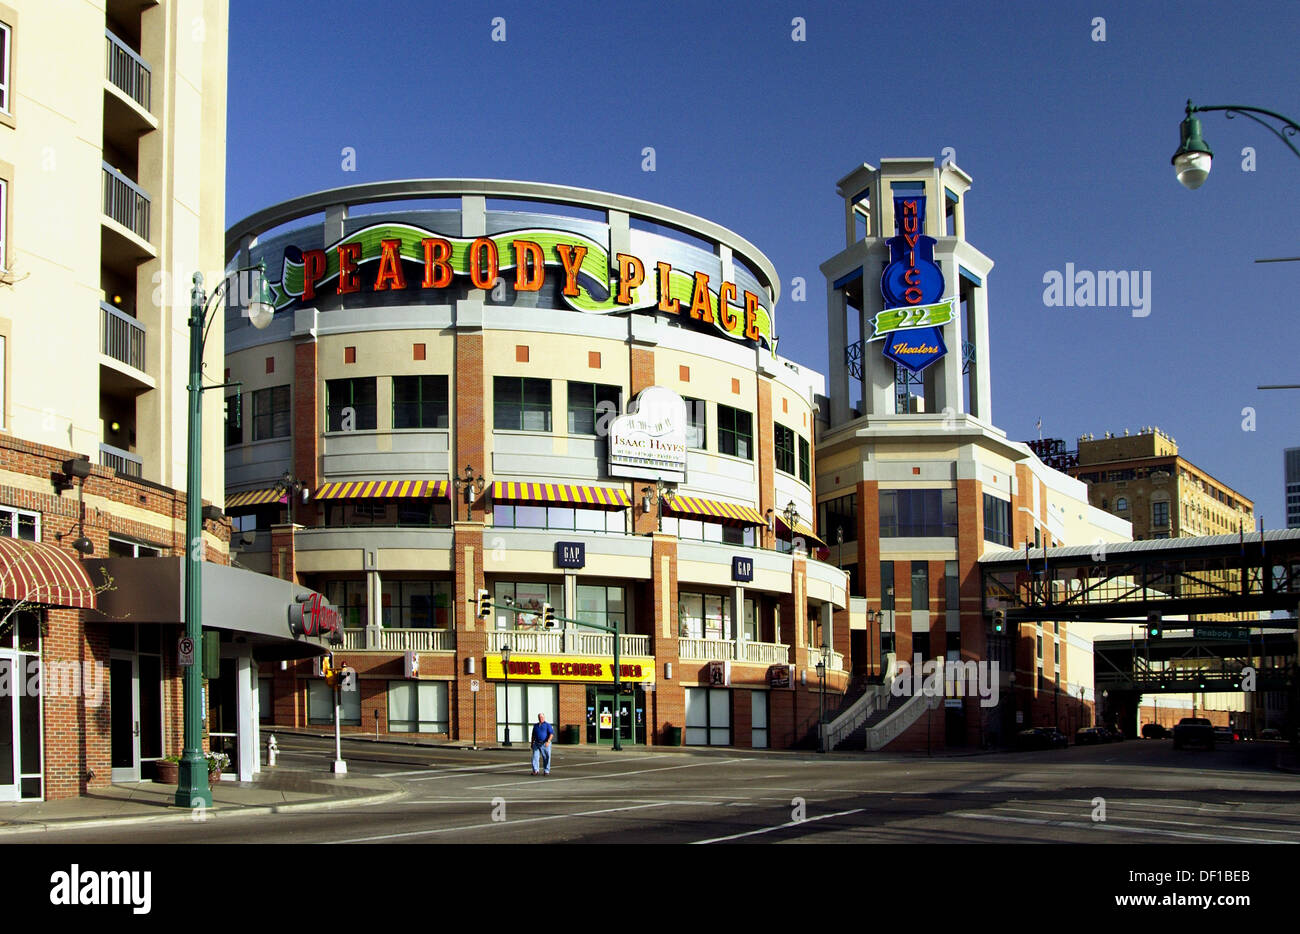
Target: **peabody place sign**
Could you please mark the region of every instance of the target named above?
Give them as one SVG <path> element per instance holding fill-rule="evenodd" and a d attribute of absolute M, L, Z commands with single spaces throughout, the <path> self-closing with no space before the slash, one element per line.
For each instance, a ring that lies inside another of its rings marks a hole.
<path fill-rule="evenodd" d="M 612 658 L 604 657 L 530 655 L 526 657 L 512 658 L 509 663 L 509 680 L 557 682 L 613 682 Z M 653 665 L 642 661 L 620 661 L 620 681 L 636 682 L 651 681 L 654 671 Z M 485 677 L 491 680 L 504 680 L 506 675 L 499 655 L 488 655 L 485 659 Z"/>
<path fill-rule="evenodd" d="M 277 309 L 298 301 L 309 304 L 325 291 L 339 295 L 448 288 L 456 277 L 468 277 L 473 289 L 492 290 L 501 274 L 513 270 L 513 288 L 518 292 L 538 292 L 553 275 L 561 282 L 560 297 L 574 310 L 597 315 L 648 309 L 678 315 L 709 325 L 731 338 L 775 348 L 771 314 L 762 297 L 727 280 L 714 284 L 706 271 L 676 269 L 669 262 L 655 262 L 652 269 L 638 256 L 620 253 L 613 255 L 598 242 L 572 232 L 540 228 L 521 229 L 477 238 L 444 237 L 432 231 L 404 223 L 378 223 L 352 233 L 324 249 L 285 248 L 280 282 L 271 284 Z"/>

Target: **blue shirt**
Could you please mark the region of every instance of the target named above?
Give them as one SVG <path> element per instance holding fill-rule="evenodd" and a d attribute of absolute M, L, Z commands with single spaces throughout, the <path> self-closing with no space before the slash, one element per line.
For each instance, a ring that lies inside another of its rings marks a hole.
<path fill-rule="evenodd" d="M 553 727 L 549 722 L 535 723 L 532 730 L 532 742 L 536 744 L 543 744 L 553 737 L 555 732 Z"/>

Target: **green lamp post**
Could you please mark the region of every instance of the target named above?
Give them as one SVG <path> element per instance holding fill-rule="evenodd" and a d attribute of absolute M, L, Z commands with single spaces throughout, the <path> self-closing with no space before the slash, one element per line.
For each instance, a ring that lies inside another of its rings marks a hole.
<path fill-rule="evenodd" d="M 1180 183 L 1190 190 L 1195 190 L 1202 185 L 1210 172 L 1213 156 L 1213 152 L 1203 138 L 1200 120 L 1193 115 L 1202 112 L 1223 111 L 1229 119 L 1241 115 L 1255 121 L 1277 136 L 1299 158 L 1300 151 L 1292 141 L 1300 132 L 1300 124 L 1274 111 L 1252 107 L 1232 105 L 1196 106 L 1189 98 L 1186 107 L 1185 116 L 1180 126 L 1180 145 L 1171 159 Z M 1259 115 L 1278 122 L 1280 127 L 1267 122 Z"/>
<path fill-rule="evenodd" d="M 198 654 L 202 640 L 201 577 L 203 549 L 201 516 L 203 351 L 218 297 L 226 293 L 230 278 L 245 272 L 257 272 L 247 309 L 251 324 L 260 330 L 270 325 L 274 312 L 274 303 L 263 264 L 244 267 L 227 274 L 209 297 L 204 292 L 201 273 L 194 273 L 189 323 L 190 359 L 188 379 L 188 414 L 186 506 L 185 634 Z M 184 668 L 183 684 L 184 745 L 178 772 L 178 785 L 175 802 L 180 807 L 212 806 L 212 798 L 206 761 L 202 749 L 202 669 L 197 663 Z"/>

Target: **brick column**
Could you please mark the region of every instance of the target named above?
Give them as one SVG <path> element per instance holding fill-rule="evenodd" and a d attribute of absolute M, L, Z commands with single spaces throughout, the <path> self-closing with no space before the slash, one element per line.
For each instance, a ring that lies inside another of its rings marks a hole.
<path fill-rule="evenodd" d="M 630 363 L 630 390 L 632 397 L 656 383 L 655 372 L 655 355 L 653 349 L 634 345 L 629 347 Z M 632 510 L 633 522 L 633 531 L 635 535 L 650 535 L 656 533 L 659 527 L 657 508 L 654 504 L 649 510 L 643 509 L 643 498 L 640 490 L 647 482 L 634 480 L 631 483 L 633 506 Z"/>
<path fill-rule="evenodd" d="M 874 481 L 861 481 L 856 485 L 857 505 L 857 560 L 859 580 L 866 599 L 868 610 L 881 611 L 883 604 L 883 598 L 879 549 L 879 500 L 878 483 Z M 864 661 L 866 670 L 871 674 L 879 674 L 884 670 L 881 655 L 881 621 L 867 622 L 867 635 L 870 659 Z"/>
<path fill-rule="evenodd" d="M 275 577 L 295 583 L 299 583 L 296 573 L 296 557 L 294 532 L 301 526 L 286 523 L 273 525 L 271 532 L 271 575 Z"/>
<path fill-rule="evenodd" d="M 320 385 L 318 374 L 318 343 L 313 335 L 298 340 L 294 347 L 294 367 L 292 396 L 293 434 L 292 469 L 294 478 L 306 484 L 313 493 L 320 486 L 319 449 L 321 432 L 319 403 Z M 313 497 L 308 503 L 295 503 L 292 510 L 296 521 L 305 526 L 318 525 L 319 506 Z"/>
<path fill-rule="evenodd" d="M 682 673 L 679 652 L 677 607 L 677 541 L 674 536 L 655 534 L 653 538 L 651 588 L 652 592 L 653 620 L 650 636 L 650 652 L 656 658 L 655 691 L 647 699 L 649 727 L 647 731 L 647 745 L 665 742 L 664 728 L 669 725 L 685 728 L 684 690 L 681 683 Z M 673 673 L 671 680 L 666 677 L 667 664 L 672 664 Z"/>
<path fill-rule="evenodd" d="M 982 586 L 978 560 L 983 548 L 983 496 L 981 482 L 972 480 L 957 480 L 958 540 L 957 554 L 961 648 L 961 661 L 986 662 L 988 658 L 987 643 L 988 626 L 983 611 Z M 989 731 L 996 728 L 997 707 L 980 707 L 979 697 L 967 698 L 964 704 L 967 730 L 966 743 L 977 748 Z"/>
<path fill-rule="evenodd" d="M 450 690 L 454 714 L 451 727 L 452 739 L 469 740 L 473 737 L 474 698 L 470 688 L 471 680 L 479 679 L 479 740 L 485 743 L 495 744 L 495 682 L 488 681 L 485 676 L 486 633 L 484 622 L 476 617 L 474 601 L 478 590 L 484 587 L 483 562 L 483 525 L 477 522 L 456 522 L 453 527 L 454 570 L 453 605 L 452 612 L 456 637 L 454 677 Z M 474 674 L 467 673 L 468 658 L 474 658 Z"/>
<path fill-rule="evenodd" d="M 775 491 L 774 434 L 771 381 L 760 377 L 757 381 L 757 410 L 754 420 L 755 435 L 753 441 L 757 461 L 759 484 L 759 512 L 766 517 L 768 508 L 780 513 L 783 507 L 777 505 Z M 776 532 L 762 528 L 762 547 L 770 549 L 775 548 Z"/>

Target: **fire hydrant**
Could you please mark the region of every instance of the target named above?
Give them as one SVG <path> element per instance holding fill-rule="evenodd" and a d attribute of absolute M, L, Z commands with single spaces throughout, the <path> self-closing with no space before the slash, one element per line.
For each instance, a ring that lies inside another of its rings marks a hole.
<path fill-rule="evenodd" d="M 268 767 L 274 767 L 277 763 L 278 746 L 274 734 L 271 734 L 268 742 Z"/>

